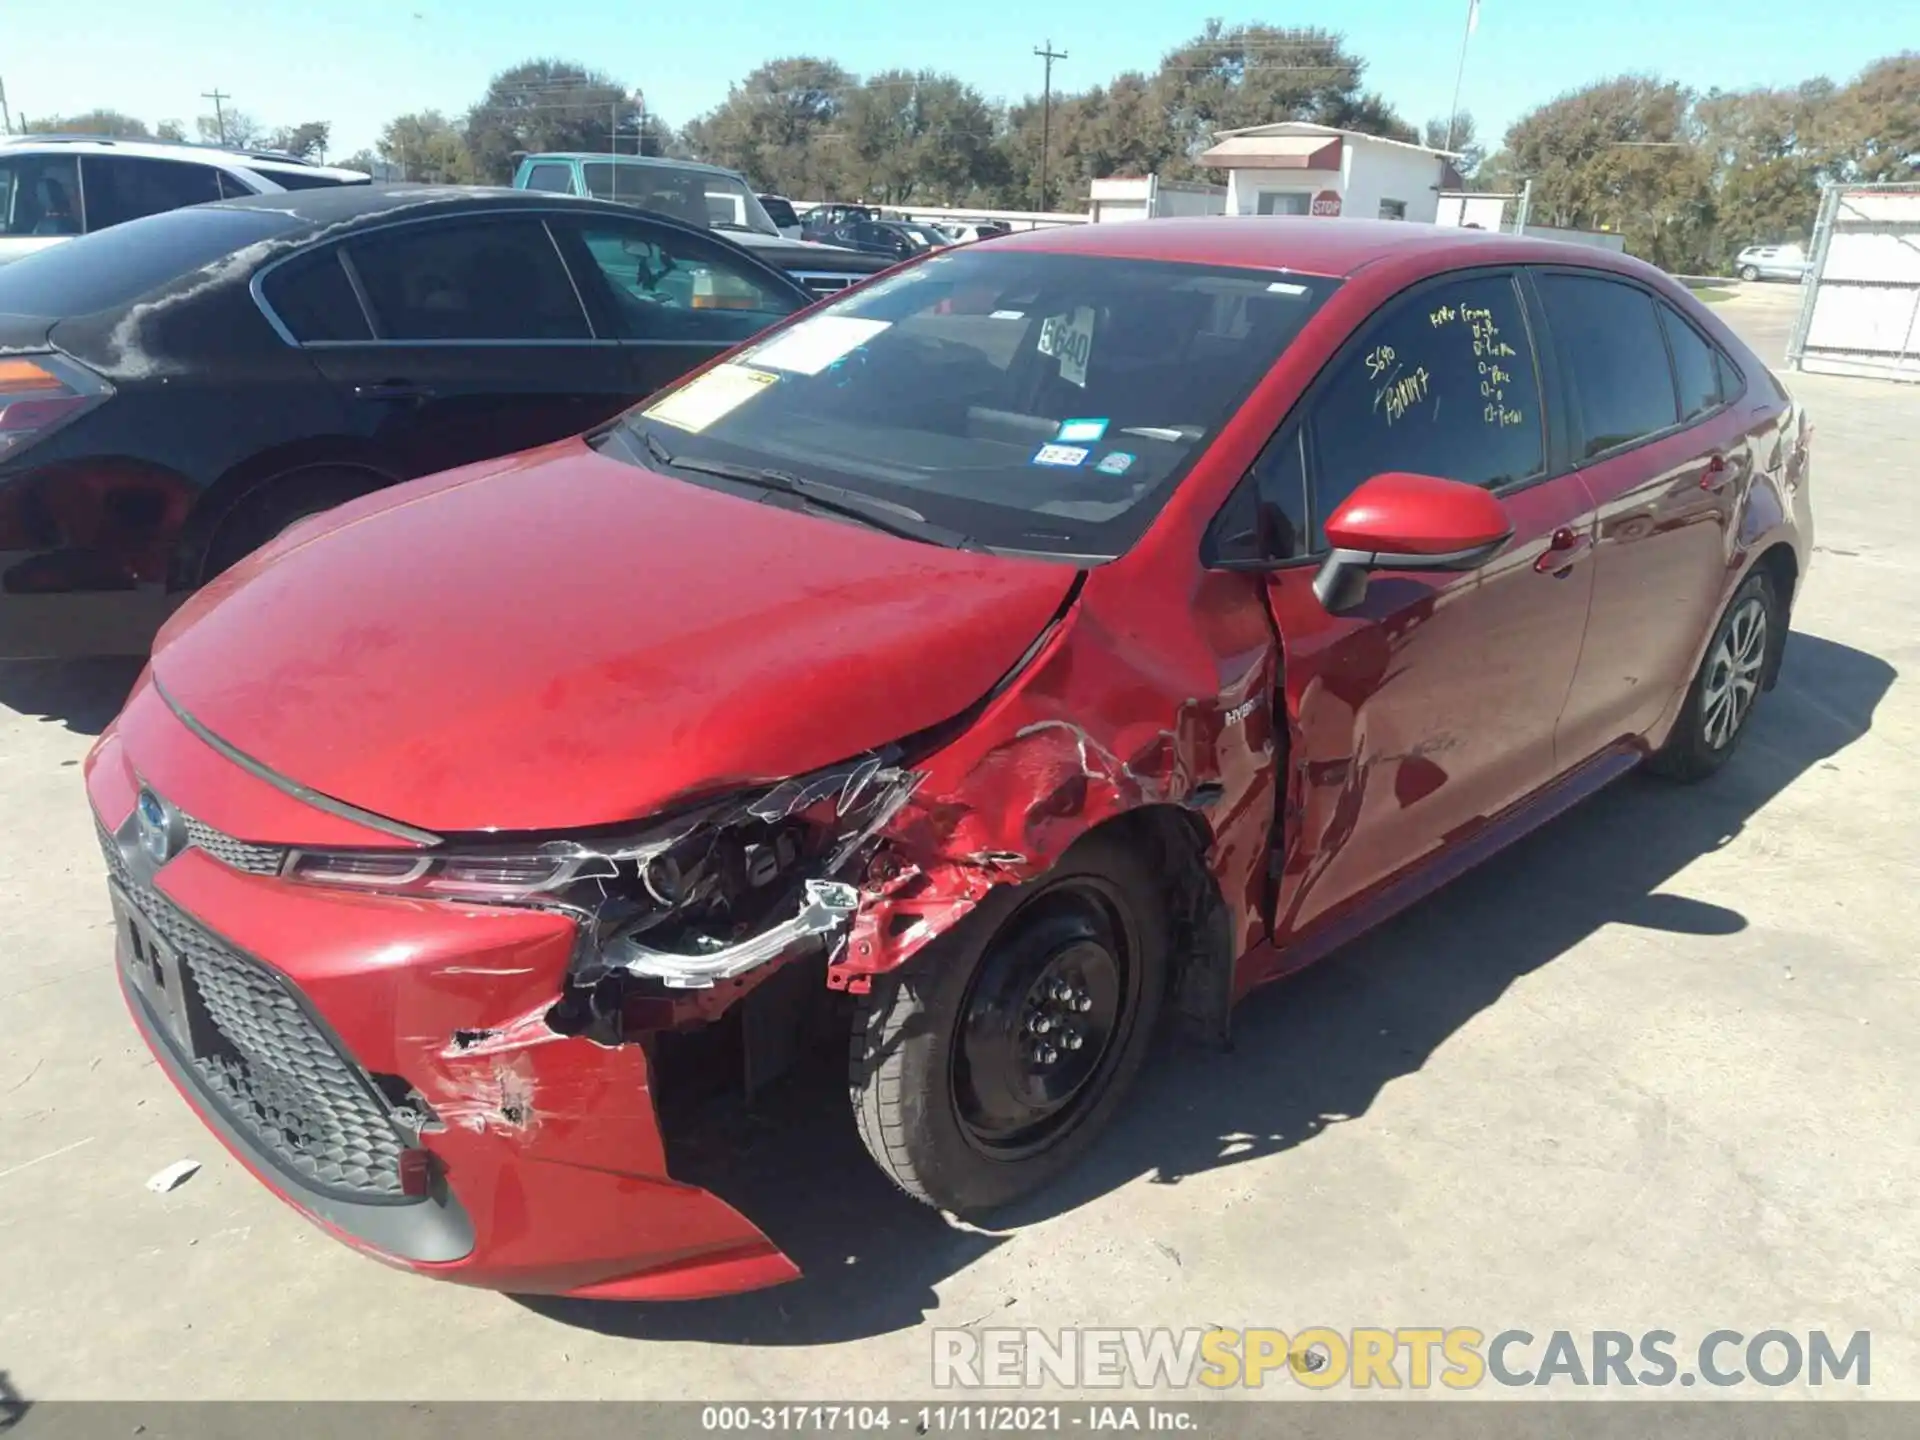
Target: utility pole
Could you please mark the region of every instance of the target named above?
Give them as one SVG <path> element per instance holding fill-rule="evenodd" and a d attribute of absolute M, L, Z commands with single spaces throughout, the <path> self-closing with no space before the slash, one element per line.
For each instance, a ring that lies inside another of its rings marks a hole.
<path fill-rule="evenodd" d="M 1456 82 L 1450 114 L 1445 148 L 1449 153 L 1452 149 L 1459 108 L 1459 102 L 1469 39 L 1477 27 L 1479 7 L 1479 0 L 1469 0 L 1467 18 L 1456 76 Z"/>
<path fill-rule="evenodd" d="M 224 123 L 223 100 L 233 97 L 217 89 L 212 92 L 202 92 L 201 97 L 212 100 L 216 107 L 216 123 L 220 142 L 224 147 L 227 138 Z"/>
<path fill-rule="evenodd" d="M 5 133 L 12 135 L 13 127 L 10 110 L 8 109 L 5 91 L 4 82 L 0 80 L 0 120 L 4 120 Z"/>
<path fill-rule="evenodd" d="M 1067 52 L 1053 52 L 1049 37 L 1043 48 L 1037 47 L 1033 53 L 1044 60 L 1043 85 L 1043 132 L 1040 162 L 1040 211 L 1048 211 L 1048 194 L 1047 171 L 1050 146 L 1050 113 L 1051 69 L 1054 61 L 1068 58 Z"/>

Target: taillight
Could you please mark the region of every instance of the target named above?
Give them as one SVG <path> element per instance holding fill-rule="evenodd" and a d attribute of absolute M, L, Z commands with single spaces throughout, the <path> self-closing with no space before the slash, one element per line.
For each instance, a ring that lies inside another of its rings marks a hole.
<path fill-rule="evenodd" d="M 111 386 L 92 372 L 67 359 L 50 354 L 0 357 L 0 461 L 42 438 L 108 399 L 114 393 Z"/>

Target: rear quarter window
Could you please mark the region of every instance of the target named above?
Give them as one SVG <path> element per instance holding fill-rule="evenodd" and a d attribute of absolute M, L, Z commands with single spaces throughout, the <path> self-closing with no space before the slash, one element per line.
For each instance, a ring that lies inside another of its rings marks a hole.
<path fill-rule="evenodd" d="M 299 223 L 276 213 L 199 206 L 164 212 L 86 235 L 34 252 L 0 268 L 0 312 L 58 318 L 89 314 L 129 304 L 175 278 L 212 264 L 239 250 L 295 228 Z"/>

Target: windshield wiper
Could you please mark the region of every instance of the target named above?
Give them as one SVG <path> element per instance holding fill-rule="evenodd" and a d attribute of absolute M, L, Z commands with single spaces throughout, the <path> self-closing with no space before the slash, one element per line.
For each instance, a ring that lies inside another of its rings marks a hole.
<path fill-rule="evenodd" d="M 985 552 L 986 547 L 965 534 L 937 524 L 909 506 L 775 468 L 677 457 L 649 429 L 641 432 L 648 453 L 656 463 L 686 471 L 708 475 L 799 498 L 805 502 L 895 536 L 961 550 Z"/>

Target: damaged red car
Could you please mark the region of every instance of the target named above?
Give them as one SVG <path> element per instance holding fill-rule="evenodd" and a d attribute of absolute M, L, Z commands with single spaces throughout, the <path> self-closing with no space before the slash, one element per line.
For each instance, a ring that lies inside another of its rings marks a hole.
<path fill-rule="evenodd" d="M 823 1023 L 843 1027 L 853 1116 L 873 1158 L 910 1196 L 961 1214 L 983 1213 L 1047 1184 L 1111 1122 L 1157 1028 L 1223 1039 L 1232 1007 L 1636 766 L 1700 779 L 1728 760 L 1774 676 L 1810 548 L 1808 420 L 1759 359 L 1677 283 L 1626 257 L 1510 237 L 1348 221 L 1217 219 L 1049 229 L 931 255 L 790 320 L 585 436 L 398 486 L 306 521 L 224 574 L 174 617 L 85 773 L 111 880 L 121 981 L 136 1023 L 186 1099 L 260 1180 L 347 1243 L 417 1272 L 511 1291 L 635 1299 L 700 1297 L 772 1284 L 797 1273 L 749 1216 L 679 1178 L 664 1113 L 688 1056 L 722 1054 L 754 1084 Z"/>

